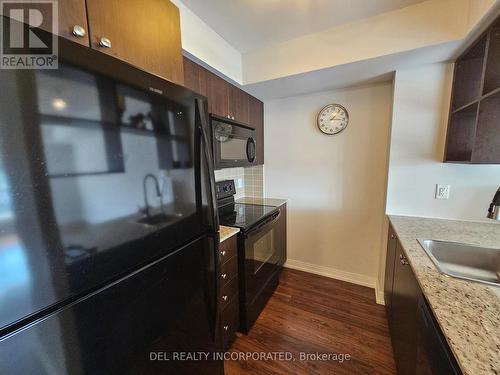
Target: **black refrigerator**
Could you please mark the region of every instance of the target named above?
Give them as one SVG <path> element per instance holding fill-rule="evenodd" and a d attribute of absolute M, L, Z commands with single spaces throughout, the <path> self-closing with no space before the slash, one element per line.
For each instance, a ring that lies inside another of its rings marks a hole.
<path fill-rule="evenodd" d="M 212 153 L 208 140 L 206 98 L 104 54 L 59 38 L 59 68 L 55 70 L 0 70 L 0 283 L 0 374 L 223 374 L 223 362 L 213 354 L 219 349 L 218 294 L 218 221 L 215 209 Z"/>

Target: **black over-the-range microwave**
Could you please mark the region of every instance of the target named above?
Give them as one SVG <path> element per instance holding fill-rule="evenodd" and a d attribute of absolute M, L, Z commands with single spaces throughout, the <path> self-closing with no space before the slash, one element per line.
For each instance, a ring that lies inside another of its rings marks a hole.
<path fill-rule="evenodd" d="M 211 114 L 211 122 L 213 145 L 215 168 L 241 167 L 254 165 L 256 160 L 257 143 L 255 137 L 255 129 L 247 125 L 231 119 Z"/>

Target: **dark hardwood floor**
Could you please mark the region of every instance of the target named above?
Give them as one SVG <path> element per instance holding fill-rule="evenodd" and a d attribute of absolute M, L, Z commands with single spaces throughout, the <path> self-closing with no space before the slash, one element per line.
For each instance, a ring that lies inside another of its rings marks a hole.
<path fill-rule="evenodd" d="M 396 374 L 387 320 L 384 307 L 376 304 L 373 289 L 299 271 L 285 269 L 282 274 L 279 286 L 248 335 L 240 335 L 229 351 L 233 352 L 291 352 L 295 359 L 291 361 L 255 360 L 232 360 L 225 363 L 226 374 L 352 374 Z M 350 355 L 351 359 L 342 363 L 334 361 L 300 360 L 300 352 L 311 353 L 341 353 Z"/>

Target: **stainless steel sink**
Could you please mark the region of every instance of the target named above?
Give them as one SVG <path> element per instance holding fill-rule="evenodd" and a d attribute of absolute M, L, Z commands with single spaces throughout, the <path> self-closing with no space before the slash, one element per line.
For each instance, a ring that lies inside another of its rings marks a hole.
<path fill-rule="evenodd" d="M 481 247 L 467 244 L 436 240 L 418 240 L 423 248 L 440 272 L 453 277 L 498 286 L 500 286 L 500 249 Z"/>

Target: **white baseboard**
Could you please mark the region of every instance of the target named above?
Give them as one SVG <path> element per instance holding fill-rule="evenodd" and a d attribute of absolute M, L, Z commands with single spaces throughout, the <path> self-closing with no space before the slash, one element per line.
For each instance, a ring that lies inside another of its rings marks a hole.
<path fill-rule="evenodd" d="M 383 287 L 382 289 L 380 285 L 377 280 L 375 290 L 376 303 L 381 305 L 385 305 L 384 292 Z"/>
<path fill-rule="evenodd" d="M 376 289 L 376 279 L 365 275 L 350 272 L 329 267 L 317 265 L 305 262 L 290 259 L 289 258 L 283 267 L 302 271 L 327 277 L 351 283 Z"/>

